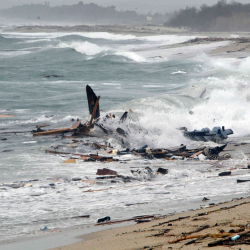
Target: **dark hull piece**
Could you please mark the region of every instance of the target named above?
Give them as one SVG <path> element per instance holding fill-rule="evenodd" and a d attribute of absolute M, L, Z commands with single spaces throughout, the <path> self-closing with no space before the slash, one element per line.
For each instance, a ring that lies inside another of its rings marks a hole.
<path fill-rule="evenodd" d="M 233 131 L 230 129 L 225 129 L 223 125 L 221 129 L 221 127 L 215 127 L 211 130 L 208 128 L 204 128 L 200 130 L 188 131 L 185 130 L 183 133 L 184 135 L 192 140 L 201 141 L 211 141 L 218 142 L 220 141 L 228 138 L 228 135 L 233 134 Z"/>
<path fill-rule="evenodd" d="M 95 104 L 98 98 L 92 89 L 88 84 L 86 87 L 86 92 L 88 100 L 89 112 L 91 116 L 94 110 Z M 99 118 L 100 116 L 99 104 L 98 104 L 96 112 L 94 118 L 95 119 Z"/>

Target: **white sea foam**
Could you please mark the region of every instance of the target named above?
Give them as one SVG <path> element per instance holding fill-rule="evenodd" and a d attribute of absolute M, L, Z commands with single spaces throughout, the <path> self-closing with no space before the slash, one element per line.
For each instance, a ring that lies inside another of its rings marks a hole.
<path fill-rule="evenodd" d="M 117 55 L 121 56 L 126 57 L 136 62 L 146 62 L 146 60 L 143 56 L 136 54 L 138 53 L 132 52 L 116 52 L 115 55 Z"/>
<path fill-rule="evenodd" d="M 176 74 L 186 74 L 187 72 L 179 70 L 180 71 L 177 71 L 170 74 L 174 74 L 172 75 Z"/>
<path fill-rule="evenodd" d="M 121 86 L 121 84 L 119 83 L 105 82 L 107 83 L 102 83 L 102 85 L 109 86 Z"/>
<path fill-rule="evenodd" d="M 107 47 L 101 47 L 95 44 L 86 41 L 84 42 L 63 42 L 59 43 L 58 47 L 61 48 L 72 48 L 76 50 L 76 51 L 86 55 L 90 56 L 98 54 L 102 52 L 108 51 L 110 49 Z"/>

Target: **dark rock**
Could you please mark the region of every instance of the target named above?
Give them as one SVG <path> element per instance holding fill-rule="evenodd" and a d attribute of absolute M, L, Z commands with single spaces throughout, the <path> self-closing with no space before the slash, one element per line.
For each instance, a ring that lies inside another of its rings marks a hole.
<path fill-rule="evenodd" d="M 76 177 L 71 179 L 73 180 L 71 181 L 81 181 L 83 179 Z"/>
<path fill-rule="evenodd" d="M 24 184 L 4 184 L 4 186 L 5 186 L 17 189 L 18 188 L 20 188 L 24 186 Z"/>
<path fill-rule="evenodd" d="M 160 168 L 158 168 L 157 173 L 160 173 L 164 175 L 168 173 L 168 169 Z"/>
<path fill-rule="evenodd" d="M 210 199 L 206 198 L 205 196 L 202 200 L 202 201 L 206 201 Z"/>
<path fill-rule="evenodd" d="M 98 219 L 97 222 L 98 223 L 106 222 L 111 220 L 112 219 L 108 216 L 106 216 L 106 217 Z"/>
<path fill-rule="evenodd" d="M 225 171 L 227 172 L 222 172 L 217 175 L 219 176 L 226 176 L 231 175 L 231 171 Z"/>
<path fill-rule="evenodd" d="M 250 180 L 243 180 L 237 179 L 237 183 L 249 182 Z"/>
<path fill-rule="evenodd" d="M 1 140 L 7 140 L 7 138 L 1 138 Z"/>

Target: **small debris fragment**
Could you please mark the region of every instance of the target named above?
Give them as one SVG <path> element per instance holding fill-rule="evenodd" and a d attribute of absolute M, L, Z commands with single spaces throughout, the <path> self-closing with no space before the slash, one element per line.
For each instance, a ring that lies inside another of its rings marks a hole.
<path fill-rule="evenodd" d="M 108 216 L 106 216 L 106 217 L 98 219 L 97 222 L 98 223 L 106 222 L 111 220 L 112 219 Z"/>
<path fill-rule="evenodd" d="M 102 168 L 104 169 L 98 169 L 96 175 L 117 175 L 117 172 L 106 168 Z"/>

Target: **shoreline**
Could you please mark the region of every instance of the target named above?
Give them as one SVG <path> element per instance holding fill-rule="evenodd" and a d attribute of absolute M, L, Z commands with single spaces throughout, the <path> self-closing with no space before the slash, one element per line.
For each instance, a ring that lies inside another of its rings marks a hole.
<path fill-rule="evenodd" d="M 209 33 L 209 37 L 226 38 L 232 38 L 232 36 L 246 37 L 250 37 L 250 32 L 202 32 L 190 31 L 184 28 L 177 28 L 169 27 L 161 25 L 81 25 L 49 25 L 43 24 L 45 25 L 24 25 L 18 26 L 8 29 L 3 30 L 3 32 L 10 32 L 31 33 L 35 33 L 46 32 L 50 33 L 57 32 L 61 33 L 68 32 L 107 32 L 117 34 L 123 34 L 140 36 L 151 35 L 184 35 L 203 36 L 207 36 Z"/>
<path fill-rule="evenodd" d="M 162 26 L 144 25 L 146 26 L 128 25 L 74 25 L 70 26 L 56 25 L 25 25 L 21 26 L 18 26 L 11 29 L 6 29 L 1 32 L 5 32 L 16 33 L 14 32 L 23 33 L 65 33 L 70 32 L 74 33 L 85 32 L 105 32 L 112 33 L 118 35 L 133 35 L 138 37 L 143 36 L 168 35 L 172 35 L 184 36 L 186 35 L 199 37 L 198 38 L 181 43 L 169 45 L 163 45 L 157 49 L 168 49 L 185 47 L 197 45 L 204 45 L 219 42 L 227 41 L 230 43 L 226 45 L 220 45 L 207 51 L 210 56 L 222 56 L 239 58 L 243 58 L 247 57 L 250 50 L 250 32 L 192 32 L 187 30 L 183 28 L 174 28 Z"/>
<path fill-rule="evenodd" d="M 157 236 L 145 237 L 155 231 L 162 233 L 166 228 L 166 223 L 162 224 L 163 226 L 156 227 L 158 230 L 150 230 L 156 228 L 151 225 L 160 221 L 160 223 L 175 219 L 181 217 L 190 216 L 194 216 L 195 212 L 202 211 L 202 213 L 206 213 L 205 211 L 223 206 L 226 204 L 233 206 L 238 202 L 243 204 L 237 206 L 237 208 L 247 205 L 240 198 L 232 201 L 228 201 L 208 208 L 201 208 L 192 212 L 188 203 L 184 208 L 184 210 L 191 210 L 185 212 L 177 213 L 173 215 L 166 215 L 166 217 L 161 219 L 156 219 L 150 222 L 134 225 L 126 226 L 123 224 L 117 224 L 118 229 L 111 229 L 109 225 L 105 226 L 95 227 L 94 225 L 90 226 L 96 232 L 90 232 L 91 230 L 85 225 L 86 228 L 78 230 L 79 229 L 64 229 L 58 234 L 48 232 L 40 237 L 44 239 L 38 239 L 38 237 L 26 238 L 17 242 L 0 245 L 2 249 L 24 249 L 28 250 L 27 245 L 41 244 L 41 249 L 49 249 L 57 246 L 51 246 L 47 248 L 47 239 L 54 244 L 58 244 L 62 245 L 75 244 L 67 246 L 56 248 L 55 249 L 110 249 L 168 249 L 168 247 L 172 247 L 172 249 L 178 249 L 183 245 L 168 245 L 169 237 L 161 238 Z M 221 46 L 211 50 L 208 54 L 215 56 L 229 56 L 235 58 L 245 58 L 250 51 L 250 43 L 249 41 L 241 43 L 233 40 L 230 44 Z M 194 224 L 198 221 L 192 222 L 186 218 L 180 221 L 180 223 L 185 222 L 184 224 L 176 224 L 176 228 L 167 228 L 171 229 L 171 233 L 174 232 L 180 236 L 184 227 L 187 232 L 191 232 L 195 228 L 203 226 L 210 221 L 208 220 L 199 221 L 200 224 Z M 165 46 L 166 49 L 174 47 L 189 46 L 200 44 L 207 44 L 217 41 L 201 40 L 196 41 Z M 214 225 L 214 220 L 219 220 L 212 216 L 210 227 Z M 145 30 L 138 35 L 143 35 L 147 34 L 154 35 L 159 35 L 156 33 L 143 33 Z M 211 198 L 211 201 L 216 202 L 221 197 L 217 196 L 215 198 Z M 232 199 L 232 196 L 225 196 L 220 200 Z M 197 244 L 192 248 L 183 247 L 183 249 L 197 249 Z M 135 240 L 131 242 L 127 235 L 134 235 L 130 238 Z M 206 206 L 209 202 L 198 201 Z M 215 227 L 213 233 L 217 232 L 220 228 Z M 250 204 L 250 198 L 245 198 L 246 202 Z M 18 247 L 16 248 L 10 247 L 12 243 Z M 200 244 L 207 244 L 207 239 L 203 239 L 206 241 Z M 78 243 L 74 244 L 75 241 L 85 240 Z M 136 209 L 140 214 L 140 206 Z M 233 214 L 231 220 L 236 220 Z M 245 138 L 240 138 L 240 141 L 244 141 Z M 178 33 L 178 35 L 183 35 L 186 33 Z M 244 212 L 244 211 L 237 215 L 241 216 Z M 40 31 L 36 31 L 32 30 L 32 32 L 42 32 Z M 246 146 L 246 151 L 248 150 L 249 146 Z M 195 202 L 196 207 L 200 205 Z M 179 210 L 183 208 L 180 204 Z M 229 229 L 222 229 L 227 232 Z M 237 220 L 240 222 L 240 216 Z M 233 154 L 235 152 L 230 152 L 230 147 L 229 152 Z M 58 31 L 50 31 L 54 33 Z M 20 244 L 24 244 L 21 248 Z M 166 236 L 165 233 L 161 236 Z M 236 153 L 237 150 L 233 148 Z M 217 168 L 219 167 L 214 163 Z M 117 34 L 120 34 L 117 30 Z M 226 179 L 222 179 L 226 182 Z M 208 240 L 213 241 L 213 239 Z M 226 211 L 227 209 L 222 210 Z"/>
<path fill-rule="evenodd" d="M 73 228 L 49 230 L 33 237 L 8 240 L 0 243 L 1 250 L 6 250 L 10 249 L 15 250 L 24 249 L 29 250 L 33 250 L 35 244 L 37 250 L 72 250 L 93 249 L 118 250 L 133 249 L 138 250 L 147 249 L 145 250 L 153 249 L 157 250 L 164 249 L 184 249 L 197 250 L 197 247 L 207 247 L 208 243 L 218 240 L 219 235 L 212 237 L 206 237 L 202 242 L 185 245 L 193 237 L 209 234 L 218 234 L 219 231 L 225 231 L 223 237 L 233 236 L 250 229 L 250 226 L 242 230 L 242 226 L 250 222 L 247 218 L 250 218 L 250 196 L 244 197 L 234 198 L 228 201 L 222 202 L 215 204 L 211 200 L 201 201 L 200 208 L 175 213 L 171 213 L 157 217 L 147 222 L 137 223 L 134 221 L 126 221 L 119 223 L 114 223 L 113 221 L 97 225 L 96 224 L 80 226 Z M 169 241 L 179 240 L 183 235 L 191 237 L 175 243 L 169 243 Z M 224 249 L 229 246 L 220 246 L 215 249 Z M 238 250 L 241 245 L 236 245 L 236 248 L 229 248 Z M 195 230 L 205 227 L 200 232 Z M 230 230 L 235 230 L 235 233 L 229 233 Z"/>
<path fill-rule="evenodd" d="M 128 226 L 124 226 L 113 229 L 108 229 L 87 234 L 80 236 L 82 241 L 77 243 L 61 247 L 53 248 L 53 250 L 69 250 L 92 249 L 163 249 L 180 249 L 181 246 L 184 249 L 198 249 L 198 247 L 205 247 L 210 243 L 218 239 L 220 232 L 225 237 L 232 237 L 248 230 L 248 226 L 243 229 L 241 225 L 246 225 L 249 221 L 244 221 L 250 214 L 248 210 L 250 199 L 249 197 L 247 198 L 240 198 L 207 207 L 171 215 L 167 215 L 159 219 L 155 219 L 151 221 Z M 197 239 L 207 234 L 216 235 L 214 239 L 213 236 L 206 237 L 199 243 L 191 243 L 187 244 L 192 238 Z M 184 238 L 179 242 L 173 243 L 185 235 L 191 237 Z M 233 249 L 239 249 L 240 245 L 235 246 L 239 248 L 230 248 Z M 215 249 L 225 248 L 222 245 L 221 247 Z M 208 203 L 209 201 L 204 202 Z"/>

